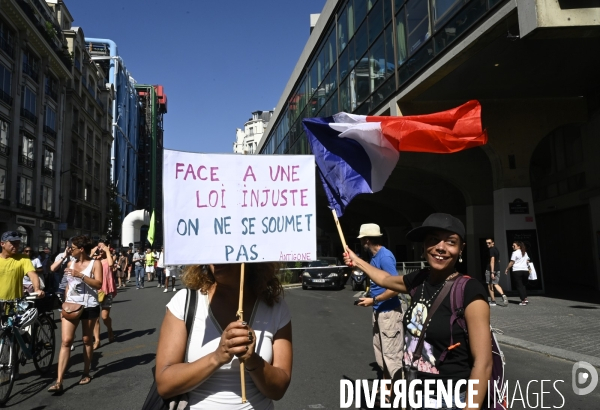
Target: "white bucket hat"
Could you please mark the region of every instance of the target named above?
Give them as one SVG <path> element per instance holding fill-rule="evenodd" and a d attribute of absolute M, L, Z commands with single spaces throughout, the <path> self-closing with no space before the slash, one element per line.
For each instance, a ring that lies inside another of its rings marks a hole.
<path fill-rule="evenodd" d="M 357 238 L 368 237 L 376 237 L 383 236 L 383 234 L 381 233 L 379 225 L 370 223 L 368 224 L 362 224 L 360 228 L 359 235 Z"/>

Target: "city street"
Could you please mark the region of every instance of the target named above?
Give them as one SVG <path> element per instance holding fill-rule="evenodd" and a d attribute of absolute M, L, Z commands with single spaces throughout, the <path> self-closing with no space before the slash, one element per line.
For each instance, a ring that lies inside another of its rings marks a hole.
<path fill-rule="evenodd" d="M 136 409 L 141 407 L 152 381 L 151 370 L 153 366 L 160 325 L 166 304 L 175 293 L 156 288 L 156 282 L 150 282 L 143 291 L 130 287 L 120 291 L 111 313 L 118 341 L 100 347 L 94 354 L 92 374 L 94 378 L 91 384 L 84 386 L 77 385 L 82 373 L 81 342 L 77 343 L 72 355 L 70 367 L 65 380 L 65 392 L 59 397 L 45 392 L 55 376 L 40 377 L 29 362 L 21 371 L 21 375 L 14 388 L 6 408 L 34 410 L 97 408 Z M 286 290 L 286 300 L 291 309 L 293 318 L 294 362 L 292 383 L 285 397 L 275 405 L 279 409 L 338 409 L 340 400 L 340 380 L 372 379 L 377 377 L 371 343 L 371 309 L 353 306 L 354 293 L 347 285 L 344 290 L 304 290 L 296 288 Z M 530 402 L 513 401 L 513 409 L 543 407 L 535 402 L 541 397 L 541 383 L 531 383 L 527 395 L 527 383 L 531 380 L 552 380 L 543 384 L 545 392 L 543 406 L 570 409 L 595 409 L 600 399 L 600 387 L 588 396 L 576 396 L 571 389 L 572 362 L 502 344 L 507 361 L 507 379 L 509 383 L 509 398 L 513 398 L 518 382 L 524 399 Z M 589 340 L 598 338 L 581 326 L 578 337 Z M 511 306 L 502 315 L 519 314 L 518 306 Z M 553 383 L 558 380 L 556 387 L 561 395 L 554 390 Z M 61 334 L 57 331 L 57 346 Z"/>

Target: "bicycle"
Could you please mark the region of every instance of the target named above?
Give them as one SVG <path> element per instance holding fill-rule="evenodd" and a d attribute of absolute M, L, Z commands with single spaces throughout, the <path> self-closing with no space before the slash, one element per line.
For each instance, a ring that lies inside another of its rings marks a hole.
<path fill-rule="evenodd" d="M 17 378 L 19 365 L 25 365 L 26 361 L 32 359 L 36 370 L 42 375 L 48 372 L 52 365 L 55 352 L 55 331 L 54 314 L 51 309 L 44 309 L 44 299 L 36 300 L 35 296 L 27 296 L 26 298 L 7 301 L 0 301 L 0 405 L 4 405 L 8 400 L 14 384 Z M 53 295 L 46 296 L 51 303 Z M 40 309 L 33 306 L 37 304 Z"/>

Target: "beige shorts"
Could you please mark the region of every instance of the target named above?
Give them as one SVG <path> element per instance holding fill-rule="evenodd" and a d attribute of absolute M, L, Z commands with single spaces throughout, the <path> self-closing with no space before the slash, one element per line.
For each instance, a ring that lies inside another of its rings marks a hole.
<path fill-rule="evenodd" d="M 400 307 L 396 309 L 388 312 L 383 312 L 379 313 L 373 312 L 373 342 L 376 361 L 379 366 L 383 369 L 387 369 L 392 378 L 396 372 L 402 368 L 403 348 L 404 342 L 402 317 L 403 317 Z"/>

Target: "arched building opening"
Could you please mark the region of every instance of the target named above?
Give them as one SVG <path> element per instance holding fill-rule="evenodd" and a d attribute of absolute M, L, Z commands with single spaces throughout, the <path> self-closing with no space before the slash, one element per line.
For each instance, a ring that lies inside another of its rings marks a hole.
<path fill-rule="evenodd" d="M 594 261 L 594 248 L 591 211 L 585 193 L 587 188 L 586 161 L 590 160 L 586 155 L 584 140 L 583 126 L 578 124 L 568 124 L 555 129 L 540 142 L 533 153 L 530 164 L 530 177 L 538 230 L 540 249 L 543 260 L 543 274 L 547 290 L 563 288 L 567 286 L 596 287 L 597 283 Z"/>

